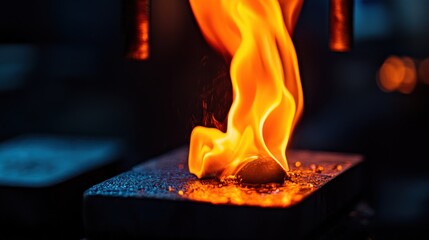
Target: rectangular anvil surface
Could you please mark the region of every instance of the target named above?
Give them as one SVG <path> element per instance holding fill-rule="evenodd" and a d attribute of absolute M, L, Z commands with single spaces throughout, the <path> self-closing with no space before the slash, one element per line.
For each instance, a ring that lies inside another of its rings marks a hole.
<path fill-rule="evenodd" d="M 85 228 L 89 239 L 159 237 L 164 238 L 199 238 L 211 239 L 272 237 L 282 235 L 289 238 L 301 238 L 307 236 L 325 222 L 343 210 L 359 197 L 363 186 L 362 165 L 363 157 L 357 154 L 348 154 L 297 150 L 287 152 L 290 169 L 287 180 L 282 184 L 247 185 L 231 182 L 221 182 L 216 179 L 198 179 L 189 172 L 187 164 L 188 148 L 185 146 L 143 163 L 128 171 L 94 186 L 87 190 L 84 195 L 84 214 Z"/>

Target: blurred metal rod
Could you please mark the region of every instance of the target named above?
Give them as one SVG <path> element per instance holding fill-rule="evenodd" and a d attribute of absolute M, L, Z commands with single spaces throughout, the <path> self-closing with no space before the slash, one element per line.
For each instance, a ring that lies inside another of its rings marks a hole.
<path fill-rule="evenodd" d="M 353 17 L 354 0 L 330 0 L 329 19 L 330 35 L 329 44 L 330 50 L 338 52 L 343 52 L 350 51 L 352 47 L 353 43 Z"/>
<path fill-rule="evenodd" d="M 150 38 L 150 0 L 124 0 L 125 9 L 124 16 L 125 30 L 126 40 L 126 57 L 130 59 L 137 60 L 145 60 L 149 59 L 150 53 L 150 46 L 149 42 Z"/>

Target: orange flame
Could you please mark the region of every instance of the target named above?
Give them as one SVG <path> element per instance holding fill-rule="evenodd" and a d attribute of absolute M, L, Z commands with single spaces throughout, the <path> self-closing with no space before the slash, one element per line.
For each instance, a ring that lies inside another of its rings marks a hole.
<path fill-rule="evenodd" d="M 282 1 L 270 0 L 190 0 L 192 9 L 198 23 L 207 41 L 220 52 L 231 57 L 230 74 L 233 92 L 233 101 L 228 116 L 227 129 L 225 133 L 217 129 L 198 126 L 193 129 L 191 136 L 189 155 L 189 170 L 199 178 L 216 176 L 221 179 L 231 176 L 235 176 L 247 163 L 259 159 L 273 159 L 285 171 L 289 170 L 286 155 L 286 148 L 293 129 L 302 114 L 303 106 L 303 96 L 296 53 L 291 37 L 302 3 L 301 0 Z M 261 167 L 256 163 L 254 167 Z"/>

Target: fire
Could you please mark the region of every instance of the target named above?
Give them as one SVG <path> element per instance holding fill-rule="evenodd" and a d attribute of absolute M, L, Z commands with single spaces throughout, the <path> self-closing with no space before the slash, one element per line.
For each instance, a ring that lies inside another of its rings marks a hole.
<path fill-rule="evenodd" d="M 210 177 L 217 177 L 221 180 L 239 175 L 240 171 L 246 168 L 246 173 L 256 177 L 260 174 L 269 174 L 280 169 L 284 173 L 290 169 L 286 157 L 286 148 L 292 132 L 302 113 L 303 107 L 303 96 L 296 53 L 291 37 L 302 4 L 301 0 L 280 1 L 276 0 L 190 0 L 193 12 L 202 32 L 209 43 L 223 54 L 231 58 L 230 73 L 233 95 L 233 101 L 229 112 L 226 132 L 213 128 L 198 126 L 194 128 L 191 135 L 189 155 L 189 170 L 199 178 Z"/>

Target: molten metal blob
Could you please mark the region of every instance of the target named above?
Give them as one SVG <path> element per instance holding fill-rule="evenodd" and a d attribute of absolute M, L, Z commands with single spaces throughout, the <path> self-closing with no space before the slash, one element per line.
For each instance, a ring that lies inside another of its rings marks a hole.
<path fill-rule="evenodd" d="M 199 178 L 208 177 L 217 177 L 221 180 L 232 176 L 236 178 L 239 174 L 242 179 L 251 182 L 268 182 L 280 180 L 289 169 L 286 157 L 286 148 L 294 127 L 301 116 L 303 105 L 303 96 L 296 53 L 291 37 L 302 3 L 295 0 L 288 1 L 268 0 L 190 0 L 191 7 L 202 32 L 209 43 L 223 54 L 232 58 L 230 68 L 230 75 L 232 83 L 233 101 L 228 116 L 227 131 L 223 132 L 217 129 L 198 126 L 194 128 L 191 137 L 189 155 L 189 170 Z"/>

